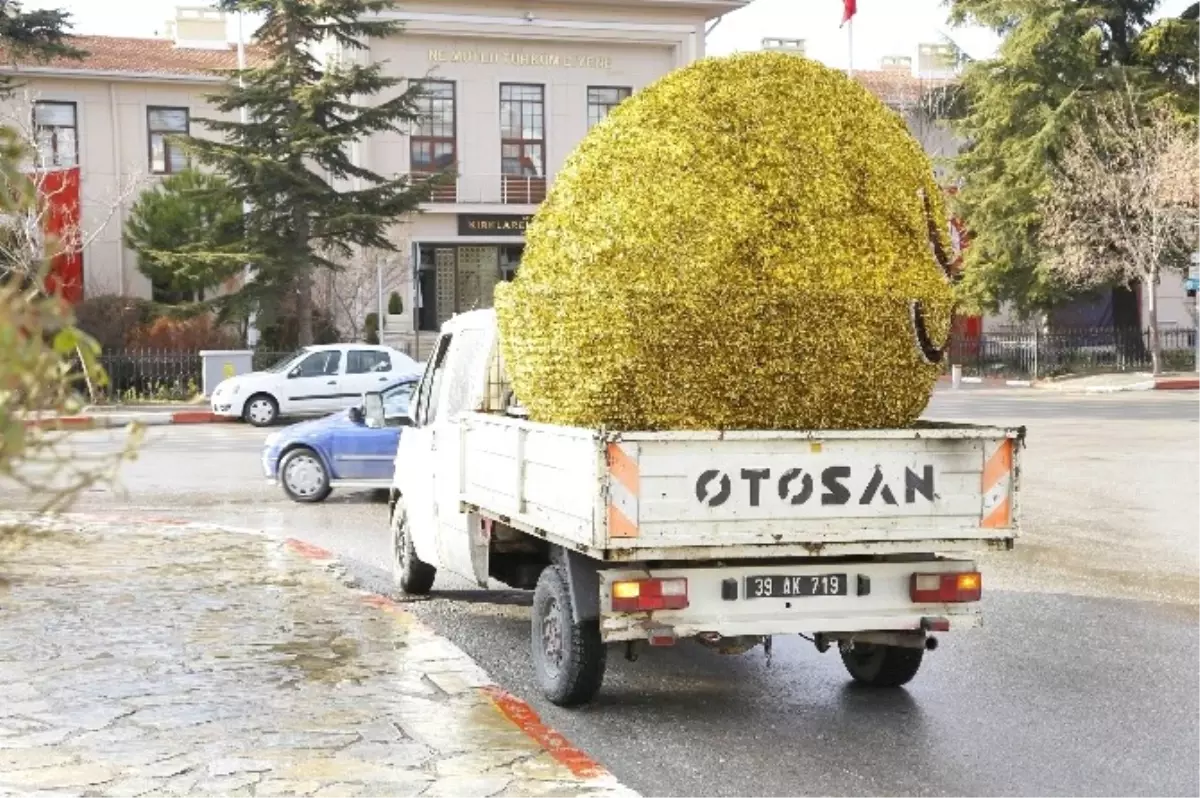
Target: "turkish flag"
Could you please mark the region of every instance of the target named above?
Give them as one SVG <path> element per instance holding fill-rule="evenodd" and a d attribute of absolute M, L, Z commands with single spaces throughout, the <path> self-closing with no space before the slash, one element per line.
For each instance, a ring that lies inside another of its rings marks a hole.
<path fill-rule="evenodd" d="M 843 19 L 841 24 L 844 25 L 854 16 L 857 10 L 857 0 L 843 0 L 844 6 L 844 12 Z"/>

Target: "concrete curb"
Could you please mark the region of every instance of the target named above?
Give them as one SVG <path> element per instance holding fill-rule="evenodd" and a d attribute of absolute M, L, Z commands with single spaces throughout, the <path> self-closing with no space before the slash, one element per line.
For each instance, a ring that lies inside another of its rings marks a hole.
<path fill-rule="evenodd" d="M 157 426 L 177 424 L 192 424 L 232 422 L 237 419 L 218 416 L 208 411 L 190 410 L 188 411 L 131 413 L 127 414 L 109 413 L 62 416 L 26 419 L 24 423 L 27 428 L 32 427 L 55 430 L 84 430 L 121 428 L 134 424 L 142 426 Z"/>
<path fill-rule="evenodd" d="M 1173 377 L 1146 380 L 1125 385 L 1105 386 L 1093 386 L 1083 389 L 1083 393 L 1096 394 L 1105 394 L 1121 392 L 1159 390 L 1200 390 L 1200 377 L 1193 378 L 1183 377 Z"/>
<path fill-rule="evenodd" d="M 1155 389 L 1156 383 L 1153 379 L 1124 385 L 1102 386 L 1091 386 L 1083 388 L 1082 392 L 1086 394 L 1107 394 L 1123 392 L 1142 391 L 1146 391 Z"/>
<path fill-rule="evenodd" d="M 1200 390 L 1200 377 L 1181 377 L 1179 378 L 1167 378 L 1157 380 L 1154 386 L 1154 390 Z"/>
<path fill-rule="evenodd" d="M 493 681 L 489 674 L 455 644 L 435 632 L 428 630 L 458 651 L 477 668 L 484 684 L 479 684 L 474 688 L 491 703 L 500 714 L 541 747 L 555 760 L 568 769 L 582 784 L 593 787 L 607 787 L 629 796 L 637 796 L 636 792 L 619 783 L 614 775 L 584 752 L 573 745 L 560 733 L 544 724 L 532 706 L 522 699 L 509 693 Z M 291 551 L 317 564 L 326 565 L 340 562 L 340 555 L 296 538 L 288 538 L 283 542 Z M 427 628 L 418 618 L 388 596 L 364 589 L 364 603 L 386 613 L 403 616 L 407 623 Z"/>
<path fill-rule="evenodd" d="M 965 376 L 960 379 L 963 385 L 980 385 L 991 388 L 1027 388 L 1034 387 L 1034 383 L 1029 380 L 1019 380 L 984 377 L 969 377 Z M 943 376 L 938 379 L 939 386 L 952 386 L 952 379 L 948 376 Z"/>

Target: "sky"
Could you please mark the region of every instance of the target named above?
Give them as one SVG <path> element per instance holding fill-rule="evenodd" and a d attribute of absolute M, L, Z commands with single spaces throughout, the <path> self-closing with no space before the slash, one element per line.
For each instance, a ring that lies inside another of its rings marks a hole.
<path fill-rule="evenodd" d="M 843 0 L 754 0 L 746 8 L 725 17 L 706 40 L 709 54 L 717 55 L 759 49 L 763 37 L 805 39 L 807 56 L 842 69 L 851 63 L 848 30 L 840 27 Z M 986 58 L 993 54 L 998 41 L 989 31 L 969 27 L 954 29 L 947 24 L 945 0 L 858 0 L 858 12 L 853 21 L 853 66 L 858 69 L 877 68 L 882 57 L 895 54 L 915 57 L 918 44 L 942 41 L 947 35 L 972 58 Z M 175 5 L 203 5 L 185 0 L 25 0 L 25 8 L 59 7 L 72 12 L 76 33 L 146 37 L 163 34 L 165 22 L 173 17 Z M 1159 11 L 1166 14 L 1179 14 L 1191 0 L 1164 0 Z M 231 21 L 230 36 L 236 35 Z M 118 4 L 122 13 L 113 13 Z"/>

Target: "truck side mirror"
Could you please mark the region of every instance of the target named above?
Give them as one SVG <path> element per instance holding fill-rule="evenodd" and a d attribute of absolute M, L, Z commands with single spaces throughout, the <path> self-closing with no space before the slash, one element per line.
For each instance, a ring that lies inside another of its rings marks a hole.
<path fill-rule="evenodd" d="M 382 395 L 380 392 L 370 392 L 363 395 L 363 415 L 367 426 L 371 428 L 381 428 L 385 426 L 385 416 Z"/>

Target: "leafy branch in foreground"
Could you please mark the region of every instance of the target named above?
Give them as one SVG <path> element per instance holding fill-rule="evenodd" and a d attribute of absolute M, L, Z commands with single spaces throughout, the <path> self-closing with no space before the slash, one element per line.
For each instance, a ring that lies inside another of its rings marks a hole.
<path fill-rule="evenodd" d="M 15 485 L 37 498 L 40 509 L 53 512 L 67 507 L 81 491 L 98 482 L 113 481 L 122 462 L 133 457 L 140 433 L 132 429 L 123 448 L 114 455 L 86 456 L 72 445 L 74 432 L 57 428 L 56 418 L 78 412 L 82 402 L 80 390 L 107 380 L 99 361 L 99 345 L 75 327 L 69 305 L 40 290 L 45 266 L 37 278 L 15 277 L 0 282 L 0 484 Z M 20 169 L 27 156 L 18 135 L 10 129 L 0 127 L 0 217 L 23 213 L 37 201 L 36 186 Z"/>

